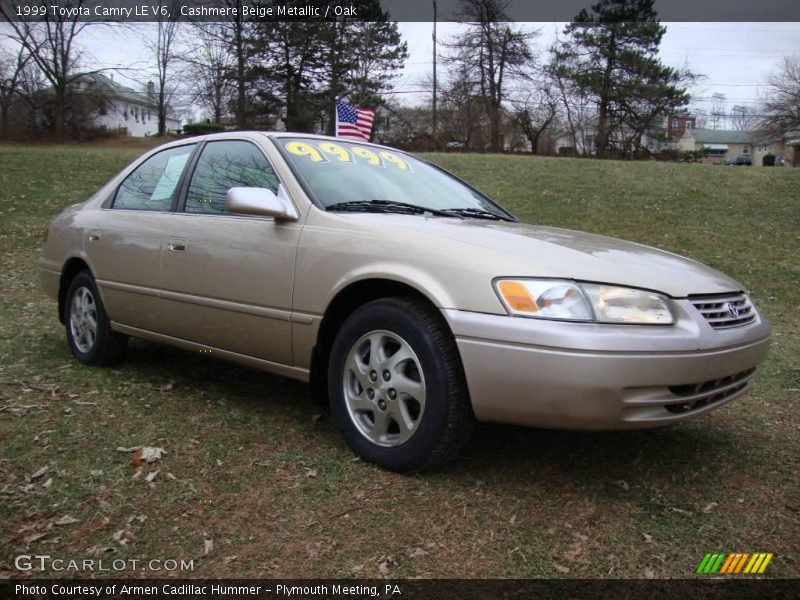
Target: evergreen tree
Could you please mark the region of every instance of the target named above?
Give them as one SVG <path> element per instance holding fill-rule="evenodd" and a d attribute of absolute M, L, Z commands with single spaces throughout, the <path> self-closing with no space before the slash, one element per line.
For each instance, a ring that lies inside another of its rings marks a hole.
<path fill-rule="evenodd" d="M 685 85 L 694 78 L 691 73 L 674 69 L 662 64 L 657 55 L 659 46 L 666 29 L 661 25 L 653 8 L 654 0 L 601 0 L 589 10 L 583 9 L 565 29 L 566 39 L 555 54 L 555 69 L 570 81 L 579 95 L 593 100 L 597 108 L 597 122 L 595 140 L 596 156 L 604 159 L 615 144 L 622 148 L 636 143 L 636 139 L 662 115 L 688 103 L 689 97 Z"/>

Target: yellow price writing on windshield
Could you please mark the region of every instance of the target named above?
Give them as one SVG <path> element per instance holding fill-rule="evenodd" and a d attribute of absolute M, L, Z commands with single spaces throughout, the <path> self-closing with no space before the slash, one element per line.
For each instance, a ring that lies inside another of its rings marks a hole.
<path fill-rule="evenodd" d="M 306 157 L 315 162 L 326 162 L 327 160 L 319 151 L 316 147 L 310 144 L 302 142 L 295 141 L 287 144 L 286 148 L 289 152 L 298 156 Z"/>
<path fill-rule="evenodd" d="M 407 172 L 412 171 L 410 164 L 399 155 L 385 150 L 375 150 L 366 147 L 354 145 L 347 146 L 330 142 L 320 142 L 316 145 L 308 142 L 293 141 L 286 144 L 286 149 L 292 154 L 306 158 L 316 163 L 329 163 L 329 158 L 348 164 L 354 164 L 354 157 L 373 166 L 383 167 L 389 165 Z"/>
<path fill-rule="evenodd" d="M 319 148 L 323 153 L 335 157 L 342 162 L 352 162 L 352 157 L 346 148 L 337 144 L 326 142 L 319 143 Z"/>
<path fill-rule="evenodd" d="M 410 170 L 409 165 L 402 159 L 398 156 L 390 152 L 386 151 L 381 151 L 380 155 L 385 162 L 392 164 L 403 170 Z"/>

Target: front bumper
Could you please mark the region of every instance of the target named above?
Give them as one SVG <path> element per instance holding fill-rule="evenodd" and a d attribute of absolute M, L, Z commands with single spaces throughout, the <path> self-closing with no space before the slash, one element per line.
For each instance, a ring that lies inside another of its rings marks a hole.
<path fill-rule="evenodd" d="M 714 330 L 687 300 L 677 300 L 678 320 L 675 326 L 622 326 L 537 320 L 446 309 L 442 311 L 455 336 L 465 371 L 474 413 L 479 420 L 558 429 L 631 429 L 665 425 L 713 410 L 747 391 L 755 368 L 765 358 L 768 348 L 769 328 L 760 315 L 749 325 L 723 330 Z"/>

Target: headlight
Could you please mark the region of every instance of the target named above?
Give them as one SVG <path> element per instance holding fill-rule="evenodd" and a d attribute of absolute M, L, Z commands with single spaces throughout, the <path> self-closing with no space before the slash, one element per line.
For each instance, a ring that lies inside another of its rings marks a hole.
<path fill-rule="evenodd" d="M 563 280 L 515 279 L 502 279 L 495 282 L 496 291 L 510 315 L 538 318 L 605 323 L 670 325 L 676 323 L 667 298 L 658 293 L 635 289 L 598 284 L 580 283 Z"/>

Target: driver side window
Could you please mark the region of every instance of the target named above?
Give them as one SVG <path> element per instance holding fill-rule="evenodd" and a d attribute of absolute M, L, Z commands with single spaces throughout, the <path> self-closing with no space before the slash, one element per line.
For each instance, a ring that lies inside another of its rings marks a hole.
<path fill-rule="evenodd" d="M 190 182 L 186 201 L 185 212 L 192 213 L 223 214 L 225 210 L 225 202 L 227 191 L 234 187 L 252 187 L 267 188 L 277 194 L 279 183 L 278 177 L 262 152 L 255 144 L 244 141 L 214 141 L 206 144 L 198 161 Z"/>

